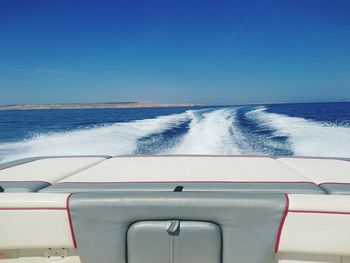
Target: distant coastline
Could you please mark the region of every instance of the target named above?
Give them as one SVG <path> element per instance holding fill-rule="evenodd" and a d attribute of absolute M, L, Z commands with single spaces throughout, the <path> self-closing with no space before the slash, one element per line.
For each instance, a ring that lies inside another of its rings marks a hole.
<path fill-rule="evenodd" d="M 186 104 L 188 103 L 174 104 L 153 103 L 145 102 L 114 102 L 110 103 L 68 103 L 46 104 L 37 104 L 15 105 L 8 105 L 0 106 L 0 110 L 39 110 L 62 109 L 93 109 L 122 108 L 151 108 L 174 107 L 187 107 L 208 106 L 204 104 Z"/>

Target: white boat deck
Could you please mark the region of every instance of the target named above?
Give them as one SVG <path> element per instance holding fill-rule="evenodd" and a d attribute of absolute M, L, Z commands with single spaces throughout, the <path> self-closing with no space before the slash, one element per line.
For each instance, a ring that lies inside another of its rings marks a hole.
<path fill-rule="evenodd" d="M 222 186 L 224 191 L 257 191 L 261 188 L 268 192 L 274 193 L 278 187 L 283 187 L 287 200 L 286 206 L 276 241 L 275 263 L 334 262 L 350 263 L 350 162 L 346 160 L 319 158 L 286 158 L 218 156 L 157 156 L 153 157 L 53 157 L 14 163 L 0 166 L 0 184 L 5 190 L 0 196 L 0 262 L 6 263 L 19 262 L 23 263 L 38 262 L 51 262 L 58 259 L 62 262 L 78 263 L 80 261 L 71 220 L 69 201 L 71 194 L 80 186 L 89 185 L 88 192 L 100 191 L 99 185 L 111 185 L 106 191 L 120 191 L 119 185 L 137 185 L 142 191 L 157 191 L 159 184 L 169 185 L 169 192 L 177 185 L 185 186 L 183 191 L 192 191 L 193 185 L 207 185 L 203 191 L 215 191 Z M 27 183 L 46 182 L 35 188 Z M 239 185 L 238 189 L 231 185 Z M 168 188 L 160 187 L 162 191 Z M 226 189 L 223 185 L 230 185 Z M 313 188 L 308 189 L 305 184 Z M 337 192 L 340 185 L 341 191 Z"/>
<path fill-rule="evenodd" d="M 12 166 L 0 168 L 0 182 L 46 182 L 50 184 L 63 183 L 120 183 L 157 182 L 272 182 L 306 182 L 318 185 L 327 183 L 350 184 L 350 161 L 324 158 L 284 158 L 225 156 L 221 157 L 217 156 L 157 156 L 155 157 L 116 157 L 112 158 L 100 157 L 54 157 L 35 160 Z"/>

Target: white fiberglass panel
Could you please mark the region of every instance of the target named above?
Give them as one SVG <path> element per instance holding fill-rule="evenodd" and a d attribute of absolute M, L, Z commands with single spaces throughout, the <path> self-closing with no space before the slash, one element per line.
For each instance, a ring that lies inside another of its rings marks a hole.
<path fill-rule="evenodd" d="M 192 156 L 178 157 L 118 157 L 109 159 L 91 168 L 73 175 L 58 182 L 174 182 L 178 181 L 189 182 L 293 182 L 304 182 L 308 180 L 272 158 L 262 157 L 196 157 Z"/>
<path fill-rule="evenodd" d="M 323 159 L 301 158 L 278 158 L 279 161 L 297 172 L 302 175 L 318 184 L 330 182 L 341 183 L 350 183 L 350 161 L 339 160 L 331 159 Z"/>
<path fill-rule="evenodd" d="M 92 166 L 98 164 L 106 159 L 102 157 L 59 157 L 57 158 L 49 158 L 41 159 L 18 165 L 0 170 L 0 181 L 42 181 L 50 183 L 53 183 L 70 175 Z"/>

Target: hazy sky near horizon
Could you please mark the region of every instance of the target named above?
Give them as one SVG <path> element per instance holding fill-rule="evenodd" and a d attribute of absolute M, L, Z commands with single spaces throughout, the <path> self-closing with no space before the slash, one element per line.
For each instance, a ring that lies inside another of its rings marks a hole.
<path fill-rule="evenodd" d="M 252 103 L 261 101 L 284 102 L 331 101 L 350 99 L 350 0 L 278 0 L 204 1 L 182 0 L 172 1 L 156 0 L 134 1 L 0 0 L 0 104 L 80 102 L 144 101 L 174 103 L 186 102 L 216 104 Z"/>

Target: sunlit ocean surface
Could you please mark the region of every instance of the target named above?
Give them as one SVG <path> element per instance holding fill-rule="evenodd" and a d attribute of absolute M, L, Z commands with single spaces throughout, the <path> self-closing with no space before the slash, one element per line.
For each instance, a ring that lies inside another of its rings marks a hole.
<path fill-rule="evenodd" d="M 122 155 L 192 154 L 230 155 L 311 156 L 350 157 L 350 103 L 320 103 L 214 107 L 170 108 L 110 109 L 1 111 L 0 112 L 0 163 L 26 157 L 54 155 Z"/>

